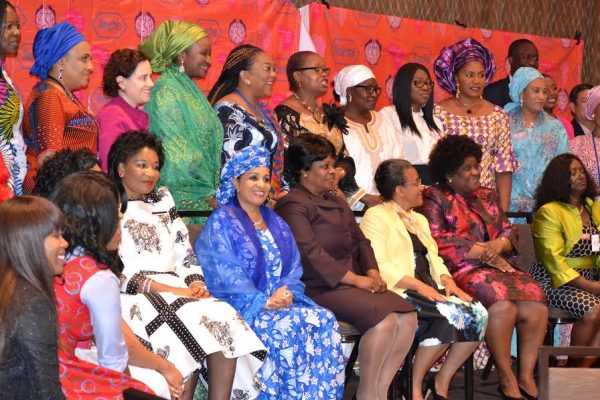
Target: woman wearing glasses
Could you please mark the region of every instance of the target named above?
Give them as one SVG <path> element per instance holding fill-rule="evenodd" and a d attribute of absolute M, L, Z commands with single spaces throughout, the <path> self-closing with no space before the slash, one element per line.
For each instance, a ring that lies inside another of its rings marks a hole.
<path fill-rule="evenodd" d="M 307 133 L 319 135 L 329 140 L 334 145 L 336 153 L 335 163 L 339 188 L 343 193 L 352 207 L 359 202 L 366 192 L 358 187 L 355 178 L 356 169 L 353 159 L 348 156 L 348 152 L 344 144 L 343 134 L 347 134 L 347 124 L 342 110 L 334 105 L 324 104 L 319 104 L 319 98 L 326 94 L 329 84 L 329 76 L 330 68 L 326 66 L 322 57 L 312 51 L 300 51 L 292 55 L 287 63 L 286 72 L 292 94 L 274 109 L 287 142 L 291 139 Z"/>
<path fill-rule="evenodd" d="M 373 178 L 378 165 L 384 160 L 394 158 L 404 158 L 402 144 L 397 135 L 392 124 L 374 110 L 378 98 L 382 91 L 372 71 L 364 65 L 352 65 L 343 68 L 335 77 L 334 88 L 344 109 L 349 134 L 344 137 L 344 141 L 349 153 L 353 158 L 356 164 L 356 180 L 359 186 L 368 193 L 360 200 L 366 207 L 372 207 L 381 203 Z"/>
<path fill-rule="evenodd" d="M 399 133 L 399 139 L 402 143 L 405 157 L 418 172 L 424 185 L 432 185 L 427 166 L 430 152 L 440 136 L 441 121 L 433 115 L 433 98 L 432 94 L 434 84 L 426 67 L 417 63 L 407 63 L 398 69 L 394 79 L 393 88 L 393 104 L 380 110 L 380 115 L 387 119 L 394 127 L 395 131 Z"/>

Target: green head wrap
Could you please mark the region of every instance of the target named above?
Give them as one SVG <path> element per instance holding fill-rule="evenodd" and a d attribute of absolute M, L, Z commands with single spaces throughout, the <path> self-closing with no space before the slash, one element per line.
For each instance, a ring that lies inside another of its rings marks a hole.
<path fill-rule="evenodd" d="M 200 26 L 191 22 L 183 21 L 166 20 L 145 40 L 139 46 L 140 51 L 149 58 L 153 72 L 162 72 L 170 64 L 176 56 L 193 44 L 204 37 L 208 37 L 208 33 Z"/>

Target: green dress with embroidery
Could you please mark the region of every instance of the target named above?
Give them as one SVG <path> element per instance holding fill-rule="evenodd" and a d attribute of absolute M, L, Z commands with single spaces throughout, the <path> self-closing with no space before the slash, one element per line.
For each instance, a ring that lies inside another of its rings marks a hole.
<path fill-rule="evenodd" d="M 179 71 L 177 66 L 169 66 L 155 82 L 150 102 L 144 107 L 150 118 L 150 131 L 162 140 L 165 153 L 165 160 L 159 184 L 169 187 L 179 210 L 211 210 L 208 200 L 212 197 L 219 183 L 223 137 L 223 128 L 216 114 L 194 81 L 185 74 Z"/>

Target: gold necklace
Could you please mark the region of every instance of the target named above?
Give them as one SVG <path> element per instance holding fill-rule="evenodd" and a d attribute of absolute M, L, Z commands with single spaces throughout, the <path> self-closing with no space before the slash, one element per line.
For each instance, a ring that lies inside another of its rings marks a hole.
<path fill-rule="evenodd" d="M 459 99 L 459 97 L 455 97 L 456 101 L 466 109 L 466 113 L 468 114 L 472 114 L 472 106 L 470 107 Z"/>
<path fill-rule="evenodd" d="M 323 113 L 319 106 L 313 107 L 307 104 L 299 95 L 294 92 L 293 91 L 293 96 L 299 101 L 301 105 L 311 113 L 316 122 L 321 123 L 322 121 Z"/>
<path fill-rule="evenodd" d="M 264 221 L 262 217 L 262 214 L 260 218 L 257 222 L 252 221 L 255 228 L 260 226 Z"/>

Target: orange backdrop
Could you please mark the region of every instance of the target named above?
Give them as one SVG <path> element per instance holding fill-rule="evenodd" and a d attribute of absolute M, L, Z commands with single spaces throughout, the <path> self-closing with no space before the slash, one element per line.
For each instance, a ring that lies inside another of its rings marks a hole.
<path fill-rule="evenodd" d="M 572 40 L 474 28 L 463 28 L 459 26 L 371 13 L 332 7 L 328 9 L 321 4 L 313 3 L 307 6 L 310 35 L 318 53 L 324 56 L 328 65 L 332 67 L 331 79 L 344 66 L 352 64 L 364 64 L 372 68 L 379 81 L 379 85 L 386 89 L 378 101 L 378 108 L 390 104 L 392 83 L 396 70 L 403 64 L 409 62 L 418 62 L 428 67 L 433 79 L 433 63 L 442 48 L 467 37 L 475 38 L 493 52 L 496 64 L 496 75 L 493 80 L 504 78 L 507 74 L 506 54 L 509 44 L 517 38 L 527 38 L 537 45 L 540 55 L 540 71 L 553 77 L 559 87 L 558 112 L 570 118 L 568 110 L 568 93 L 573 86 L 581 82 L 581 77 L 583 54 L 583 41 L 578 45 Z M 436 85 L 434 94 L 437 102 L 450 95 Z"/>
<path fill-rule="evenodd" d="M 12 0 L 22 21 L 22 40 L 18 58 L 7 60 L 7 71 L 25 100 L 37 79 L 28 74 L 33 62 L 32 45 L 37 30 L 66 20 L 74 24 L 92 45 L 95 70 L 88 89 L 78 95 L 84 103 L 88 103 L 91 111 L 96 113 L 107 100 L 102 94 L 101 81 L 104 66 L 113 50 L 126 47 L 134 48 L 163 21 L 169 19 L 183 19 L 195 22 L 207 29 L 213 42 L 212 53 L 213 64 L 206 79 L 197 83 L 206 93 L 218 77 L 225 59 L 231 49 L 241 43 L 251 43 L 265 49 L 280 67 L 274 95 L 270 102 L 280 102 L 288 89 L 285 73 L 285 64 L 290 55 L 298 50 L 298 37 L 300 18 L 297 8 L 288 0 L 83 0 L 46 0 L 42 1 L 28 0 Z"/>
<path fill-rule="evenodd" d="M 134 47 L 165 19 L 184 19 L 196 22 L 209 31 L 213 45 L 213 65 L 206 79 L 198 83 L 205 93 L 217 78 L 227 54 L 232 48 L 241 43 L 251 43 L 263 48 L 273 57 L 279 69 L 278 77 L 270 103 L 276 105 L 289 93 L 284 69 L 288 56 L 299 49 L 300 14 L 290 0 L 44 0 L 13 0 L 22 24 L 22 39 L 19 57 L 7 60 L 6 68 L 24 99 L 37 80 L 28 73 L 33 61 L 31 44 L 38 29 L 66 20 L 74 24 L 92 44 L 95 67 L 95 71 L 88 89 L 79 94 L 82 101 L 89 104 L 90 111 L 97 112 L 105 102 L 100 85 L 103 68 L 111 52 L 119 48 Z M 381 96 L 379 107 L 389 104 L 389 94 L 394 73 L 405 62 L 420 62 L 430 68 L 441 47 L 470 36 L 480 41 L 494 53 L 497 65 L 496 80 L 506 75 L 505 58 L 508 44 L 517 37 L 527 37 L 537 45 L 540 51 L 540 69 L 554 77 L 560 89 L 559 108 L 563 113 L 568 107 L 567 92 L 580 81 L 583 44 L 577 46 L 570 40 L 472 28 L 466 29 L 457 26 L 336 8 L 326 9 L 322 4 L 309 4 L 310 35 L 319 53 L 323 55 L 333 70 L 330 78 L 346 64 L 362 63 L 372 67 L 388 96 Z M 436 99 L 444 98 L 446 93 L 436 87 Z"/>

